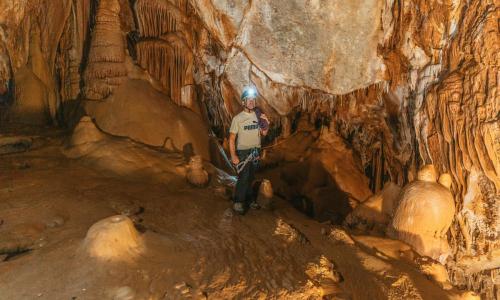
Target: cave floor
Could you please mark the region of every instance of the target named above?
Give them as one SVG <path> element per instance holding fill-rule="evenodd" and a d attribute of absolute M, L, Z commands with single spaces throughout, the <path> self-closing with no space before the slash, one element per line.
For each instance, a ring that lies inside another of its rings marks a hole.
<path fill-rule="evenodd" d="M 453 297 L 454 291 L 444 291 L 403 260 L 386 255 L 397 248 L 398 242 L 375 238 L 354 237 L 354 244 L 337 240 L 327 233 L 333 227 L 328 224 L 321 224 L 303 215 L 283 200 L 277 199 L 274 211 L 251 211 L 243 216 L 232 214 L 230 200 L 212 187 L 194 188 L 179 180 L 165 183 L 107 175 L 82 160 L 65 158 L 61 150 L 64 143 L 64 133 L 55 131 L 50 134 L 37 135 L 31 151 L 0 156 L 0 252 L 0 299 L 180 299 L 184 298 L 205 299 L 258 298 L 319 299 L 323 296 L 328 299 L 444 299 Z M 82 255 L 82 243 L 90 226 L 101 219 L 121 213 L 130 214 L 145 243 L 145 251 L 132 261 L 122 262 L 102 261 Z"/>

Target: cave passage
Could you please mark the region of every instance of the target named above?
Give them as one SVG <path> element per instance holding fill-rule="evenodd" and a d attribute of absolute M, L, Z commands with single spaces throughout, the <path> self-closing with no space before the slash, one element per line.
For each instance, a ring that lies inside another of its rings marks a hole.
<path fill-rule="evenodd" d="M 0 283 L 0 299 L 441 299 L 500 299 L 500 186 L 499 5 L 493 0 L 394 1 L 390 0 L 311 1 L 289 0 L 0 0 Z"/>

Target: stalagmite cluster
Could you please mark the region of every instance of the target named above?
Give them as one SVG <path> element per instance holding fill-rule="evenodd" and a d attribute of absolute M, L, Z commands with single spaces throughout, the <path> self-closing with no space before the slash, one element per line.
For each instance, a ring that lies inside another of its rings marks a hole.
<path fill-rule="evenodd" d="M 84 92 L 86 98 L 94 100 L 102 100 L 112 94 L 113 90 L 123 82 L 128 74 L 124 64 L 125 60 L 125 47 L 123 34 L 121 30 L 119 14 L 120 12 L 120 4 L 118 0 L 102 0 L 99 4 L 96 14 L 95 28 L 92 34 L 91 44 L 88 56 L 88 63 L 85 70 L 85 83 Z"/>

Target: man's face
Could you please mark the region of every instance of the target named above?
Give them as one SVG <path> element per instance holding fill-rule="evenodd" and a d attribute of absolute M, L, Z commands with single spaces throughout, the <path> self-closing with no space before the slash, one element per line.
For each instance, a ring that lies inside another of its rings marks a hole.
<path fill-rule="evenodd" d="M 250 110 L 253 110 L 255 107 L 256 103 L 256 99 L 251 97 L 250 97 L 246 99 L 245 103 L 245 107 Z"/>

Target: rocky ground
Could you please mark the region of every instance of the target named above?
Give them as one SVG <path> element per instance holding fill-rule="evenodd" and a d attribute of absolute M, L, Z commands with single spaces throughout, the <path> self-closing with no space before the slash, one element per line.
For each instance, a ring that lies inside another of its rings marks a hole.
<path fill-rule="evenodd" d="M 462 297 L 459 291 L 442 289 L 439 285 L 418 271 L 412 262 L 412 251 L 403 243 L 379 237 L 357 236 L 327 223 L 320 224 L 297 211 L 285 201 L 277 198 L 274 210 L 251 211 L 243 216 L 233 214 L 226 187 L 213 178 L 207 188 L 194 188 L 175 172 L 167 175 L 156 173 L 149 177 L 118 175 L 103 168 L 102 158 L 98 164 L 87 155 L 77 159 L 68 158 L 67 137 L 63 132 L 46 130 L 43 135 L 30 132 L 22 136 L 32 141 L 29 151 L 0 155 L 0 299 L 243 299 L 382 299 L 442 299 Z M 118 261 L 90 257 L 85 241 L 88 229 L 99 220 L 118 214 L 127 215 L 134 223 L 144 249 L 137 255 Z M 173 165 L 182 163 L 182 155 L 173 153 L 163 155 L 163 159 Z M 154 156 L 159 151 L 122 139 L 119 143 L 142 149 Z M 115 149 L 115 158 L 125 164 L 134 165 L 127 155 Z M 114 143 L 114 138 L 105 143 Z"/>

